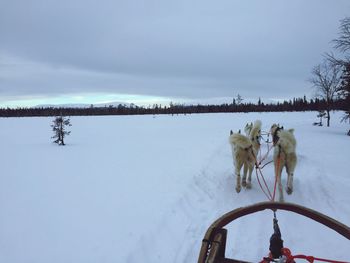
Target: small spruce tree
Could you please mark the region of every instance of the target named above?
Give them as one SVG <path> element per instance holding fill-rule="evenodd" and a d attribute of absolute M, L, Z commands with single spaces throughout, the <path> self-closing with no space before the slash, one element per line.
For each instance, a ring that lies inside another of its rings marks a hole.
<path fill-rule="evenodd" d="M 239 105 L 242 103 L 243 99 L 241 95 L 239 93 L 236 98 L 236 102 L 238 106 Z"/>
<path fill-rule="evenodd" d="M 53 130 L 54 134 L 55 135 L 51 137 L 54 139 L 57 139 L 52 142 L 59 144 L 57 145 L 65 145 L 64 140 L 64 138 L 65 136 L 70 134 L 70 131 L 67 131 L 66 128 L 68 126 L 72 126 L 70 122 L 70 119 L 65 117 L 61 115 L 62 116 L 58 116 L 53 120 L 53 124 L 51 126 Z"/>

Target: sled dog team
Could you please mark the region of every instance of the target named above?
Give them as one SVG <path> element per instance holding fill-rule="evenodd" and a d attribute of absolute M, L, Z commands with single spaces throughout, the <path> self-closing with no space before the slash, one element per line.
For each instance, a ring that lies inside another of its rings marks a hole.
<path fill-rule="evenodd" d="M 231 145 L 236 178 L 236 190 L 238 194 L 241 190 L 241 186 L 250 189 L 252 185 L 251 180 L 252 173 L 255 166 L 258 161 L 258 155 L 261 145 L 261 128 L 262 124 L 260 120 L 258 120 L 253 123 L 247 123 L 244 129 L 245 135 L 241 134 L 240 130 L 236 133 L 230 131 L 229 142 Z M 285 129 L 276 124 L 272 124 L 270 131 L 272 137 L 274 149 L 273 158 L 275 169 L 277 184 L 279 192 L 279 201 L 284 202 L 282 182 L 281 177 L 282 171 L 285 166 L 288 175 L 287 179 L 286 190 L 287 194 L 291 194 L 293 190 L 293 178 L 295 167 L 297 162 L 296 149 L 296 140 L 294 134 L 294 129 Z M 243 166 L 243 175 L 241 180 L 241 170 Z"/>

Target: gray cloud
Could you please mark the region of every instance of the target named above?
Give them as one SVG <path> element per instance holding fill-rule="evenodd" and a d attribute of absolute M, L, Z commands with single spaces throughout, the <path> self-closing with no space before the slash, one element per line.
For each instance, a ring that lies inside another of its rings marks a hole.
<path fill-rule="evenodd" d="M 285 97 L 311 94 L 310 85 L 306 82 L 312 67 L 322 59 L 322 54 L 331 49 L 330 41 L 337 36 L 339 20 L 345 17 L 350 6 L 349 1 L 276 1 L 235 1 L 231 0 L 215 1 L 154 1 L 87 1 L 83 0 L 71 1 L 32 1 L 9 0 L 0 2 L 0 95 L 6 97 L 41 95 L 53 96 L 66 93 L 96 92 L 152 95 L 156 96 L 190 98 L 229 97 L 239 93 L 249 97 Z"/>

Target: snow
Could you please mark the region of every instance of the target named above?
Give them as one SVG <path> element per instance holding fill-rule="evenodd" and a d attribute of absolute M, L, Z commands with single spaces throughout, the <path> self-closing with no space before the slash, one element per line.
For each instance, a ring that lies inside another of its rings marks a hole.
<path fill-rule="evenodd" d="M 297 141 L 298 164 L 294 175 L 294 191 L 292 195 L 285 194 L 285 201 L 303 205 L 330 216 L 350 226 L 350 179 L 349 168 L 350 138 L 345 135 L 350 126 L 339 122 L 342 112 L 333 113 L 330 128 L 311 126 L 316 119 L 317 112 L 301 113 L 242 113 L 145 116 L 119 116 L 71 117 L 71 135 L 66 138 L 66 147 L 51 143 L 52 132 L 50 126 L 53 118 L 0 118 L 1 153 L 0 194 L 0 262 L 20 263 L 25 262 L 107 262 L 196 262 L 204 233 L 209 225 L 222 214 L 239 207 L 267 200 L 253 175 L 253 188 L 237 194 L 234 189 L 233 165 L 230 146 L 228 142 L 229 131 L 243 129 L 246 123 L 259 119 L 263 122 L 263 130 L 268 130 L 273 123 L 280 123 L 286 128 L 294 128 Z M 291 212 L 278 211 L 277 213 L 285 245 L 295 254 L 299 253 L 338 260 L 350 260 L 348 240 L 318 223 Z M 228 226 L 227 256 L 257 262 L 268 253 L 269 238 L 272 233 L 272 211 L 265 211 L 239 219 Z M 271 188 L 273 184 L 273 169 L 270 164 L 263 171 L 267 182 Z M 284 185 L 287 177 L 284 171 L 283 180 Z"/>

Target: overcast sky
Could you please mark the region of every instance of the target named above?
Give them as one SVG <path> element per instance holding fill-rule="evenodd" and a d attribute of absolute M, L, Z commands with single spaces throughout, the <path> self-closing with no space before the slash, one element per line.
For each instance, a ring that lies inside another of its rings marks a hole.
<path fill-rule="evenodd" d="M 331 40 L 338 36 L 339 20 L 350 14 L 350 0 L 344 0 L 203 0 L 55 0 L 0 0 L 0 106 L 31 106 L 37 104 L 66 103 L 101 103 L 115 101 L 141 103 L 202 101 L 229 102 L 239 93 L 245 100 L 257 100 L 259 96 L 264 100 L 292 98 L 312 95 L 311 85 L 307 81 L 313 66 L 321 62 L 323 53 L 333 50 Z"/>

